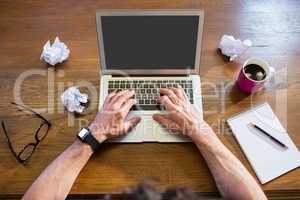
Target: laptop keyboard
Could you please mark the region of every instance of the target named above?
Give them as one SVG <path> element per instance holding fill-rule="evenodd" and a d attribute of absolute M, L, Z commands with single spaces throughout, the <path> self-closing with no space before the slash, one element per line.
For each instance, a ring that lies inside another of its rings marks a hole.
<path fill-rule="evenodd" d="M 116 90 L 121 90 L 130 89 L 135 90 L 135 94 L 134 98 L 137 100 L 137 104 L 133 108 L 133 110 L 161 110 L 161 105 L 157 104 L 156 99 L 159 94 L 160 88 L 175 87 L 181 86 L 185 91 L 188 97 L 191 104 L 194 104 L 193 97 L 193 84 L 191 80 L 109 80 L 108 85 L 108 94 Z"/>

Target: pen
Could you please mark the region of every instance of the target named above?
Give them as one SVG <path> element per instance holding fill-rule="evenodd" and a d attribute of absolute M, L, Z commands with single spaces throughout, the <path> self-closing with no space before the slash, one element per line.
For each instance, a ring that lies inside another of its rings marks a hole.
<path fill-rule="evenodd" d="M 250 123 L 252 126 L 268 137 L 273 141 L 279 145 L 284 148 L 288 148 L 288 146 L 287 146 L 283 143 L 271 135 L 267 132 L 257 125 L 252 123 Z"/>

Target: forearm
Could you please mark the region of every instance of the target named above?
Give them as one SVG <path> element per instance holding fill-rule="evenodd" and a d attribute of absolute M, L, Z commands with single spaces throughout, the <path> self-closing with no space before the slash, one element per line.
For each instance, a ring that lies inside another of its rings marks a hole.
<path fill-rule="evenodd" d="M 69 192 L 76 178 L 89 159 L 92 154 L 92 150 L 88 145 L 76 140 L 76 141 L 54 160 L 42 173 L 31 186 L 25 194 L 22 199 L 25 200 L 39 200 L 41 199 L 46 200 L 61 199 L 65 199 Z"/>
<path fill-rule="evenodd" d="M 225 199 L 266 199 L 264 194 L 260 187 L 252 176 L 242 164 L 222 143 L 213 132 L 211 129 L 203 134 L 197 134 L 193 139 L 198 148 L 206 161 L 214 178 L 218 188 L 220 192 Z"/>

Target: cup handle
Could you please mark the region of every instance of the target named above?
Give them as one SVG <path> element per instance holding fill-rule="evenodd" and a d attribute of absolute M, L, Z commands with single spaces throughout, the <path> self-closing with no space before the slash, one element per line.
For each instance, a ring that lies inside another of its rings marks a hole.
<path fill-rule="evenodd" d="M 265 85 L 269 85 L 272 79 L 273 77 L 274 79 L 274 77 L 276 73 L 276 72 L 275 68 L 270 66 L 269 68 L 270 72 L 270 74 L 268 78 L 265 83 Z"/>
<path fill-rule="evenodd" d="M 273 67 L 269 67 L 270 71 L 270 78 L 274 76 L 276 72 L 275 68 Z"/>

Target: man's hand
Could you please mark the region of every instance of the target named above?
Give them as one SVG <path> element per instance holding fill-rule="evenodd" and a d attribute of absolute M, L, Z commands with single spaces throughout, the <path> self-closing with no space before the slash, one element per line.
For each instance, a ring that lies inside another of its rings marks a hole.
<path fill-rule="evenodd" d="M 113 137 L 119 136 L 126 133 L 140 122 L 140 117 L 134 117 L 125 122 L 125 120 L 132 106 L 136 104 L 136 100 L 132 98 L 134 94 L 134 90 L 123 90 L 125 91 L 116 92 L 116 91 L 109 94 L 106 98 L 102 108 L 100 112 L 98 112 L 94 120 L 90 125 L 89 128 L 98 141 L 102 142 L 108 138 Z"/>
<path fill-rule="evenodd" d="M 153 115 L 153 119 L 162 125 L 170 131 L 176 133 L 180 133 L 188 136 L 192 138 L 197 135 L 203 133 L 214 133 L 211 129 L 198 115 L 196 108 L 192 105 L 190 103 L 187 96 L 184 91 L 182 87 L 177 88 L 162 88 L 159 92 L 163 95 L 157 98 L 158 102 L 163 105 L 168 113 L 166 114 L 157 114 Z"/>

